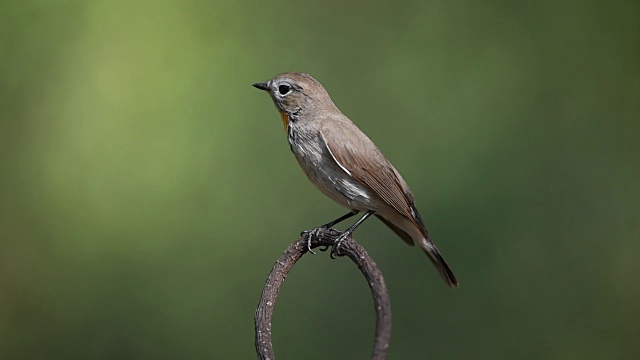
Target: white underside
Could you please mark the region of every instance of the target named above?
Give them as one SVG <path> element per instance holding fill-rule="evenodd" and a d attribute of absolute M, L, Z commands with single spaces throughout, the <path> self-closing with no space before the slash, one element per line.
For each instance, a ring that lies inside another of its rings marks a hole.
<path fill-rule="evenodd" d="M 354 179 L 347 167 L 339 163 L 330 151 L 319 134 L 306 134 L 298 131 L 294 142 L 290 137 L 290 144 L 293 152 L 298 162 L 309 179 L 320 191 L 340 205 L 350 210 L 364 211 L 373 210 L 394 224 L 407 233 L 421 246 L 425 238 L 418 229 L 372 191 Z"/>

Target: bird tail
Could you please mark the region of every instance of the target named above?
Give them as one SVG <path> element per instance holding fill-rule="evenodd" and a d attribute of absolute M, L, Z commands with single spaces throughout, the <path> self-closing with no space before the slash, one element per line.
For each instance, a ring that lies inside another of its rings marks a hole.
<path fill-rule="evenodd" d="M 429 238 L 425 236 L 419 243 L 420 246 L 427 255 L 436 268 L 447 285 L 456 289 L 459 285 L 455 276 L 445 260 L 437 248 Z"/>

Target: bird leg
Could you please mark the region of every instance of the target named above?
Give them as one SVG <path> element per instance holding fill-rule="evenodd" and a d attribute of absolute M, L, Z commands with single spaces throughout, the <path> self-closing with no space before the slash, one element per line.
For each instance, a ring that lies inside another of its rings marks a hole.
<path fill-rule="evenodd" d="M 352 234 L 358 226 L 362 223 L 369 217 L 374 214 L 375 210 L 368 210 L 360 219 L 344 232 L 337 238 L 332 248 L 330 256 L 333 259 L 335 259 L 335 256 L 339 256 L 339 247 L 341 243 L 344 239 Z"/>
<path fill-rule="evenodd" d="M 321 226 L 321 228 L 323 228 L 328 229 L 337 224 L 356 215 L 359 212 L 357 211 L 352 211 L 328 223 Z"/>
<path fill-rule="evenodd" d="M 301 235 L 307 235 L 307 241 L 308 251 L 313 254 L 317 254 L 311 249 L 311 240 L 313 236 L 318 237 L 321 229 L 328 229 L 337 224 L 347 219 L 352 217 L 358 213 L 358 211 L 350 212 L 328 223 L 316 228 L 310 230 L 306 230 L 301 233 Z M 320 251 L 325 251 L 329 248 L 326 246 Z"/>

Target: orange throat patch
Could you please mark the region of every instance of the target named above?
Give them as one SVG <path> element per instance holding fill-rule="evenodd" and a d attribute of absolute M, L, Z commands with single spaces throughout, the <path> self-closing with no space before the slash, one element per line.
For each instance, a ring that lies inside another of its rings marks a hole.
<path fill-rule="evenodd" d="M 288 125 L 289 121 L 289 117 L 287 113 L 285 112 L 280 112 L 281 117 L 283 122 L 284 128 L 285 133 L 287 130 Z"/>

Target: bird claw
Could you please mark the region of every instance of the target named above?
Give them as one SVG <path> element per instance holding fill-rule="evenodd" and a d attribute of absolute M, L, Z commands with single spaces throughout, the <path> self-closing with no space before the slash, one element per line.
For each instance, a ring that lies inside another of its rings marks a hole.
<path fill-rule="evenodd" d="M 344 232 L 335 240 L 333 245 L 325 245 L 319 250 L 325 253 L 331 246 L 330 259 L 335 259 L 341 256 L 339 248 L 342 242 L 349 234 L 348 232 Z M 301 232 L 301 236 L 306 236 L 307 244 L 307 250 L 312 254 L 316 255 L 317 253 L 312 250 L 311 246 L 312 238 L 319 236 L 321 230 L 326 230 L 326 227 L 319 227 L 309 230 L 305 230 Z"/>
<path fill-rule="evenodd" d="M 301 234 L 302 235 L 307 237 L 307 248 L 310 253 L 316 256 L 316 252 L 312 250 L 311 245 L 311 241 L 313 236 L 317 237 L 319 236 L 319 232 L 324 228 L 320 227 L 309 230 L 302 231 Z M 326 251 L 326 247 L 324 250 L 320 249 L 323 251 Z"/>
<path fill-rule="evenodd" d="M 335 241 L 330 254 L 330 259 L 334 259 L 341 256 L 339 248 L 342 242 L 349 234 L 346 232 L 342 234 Z"/>

